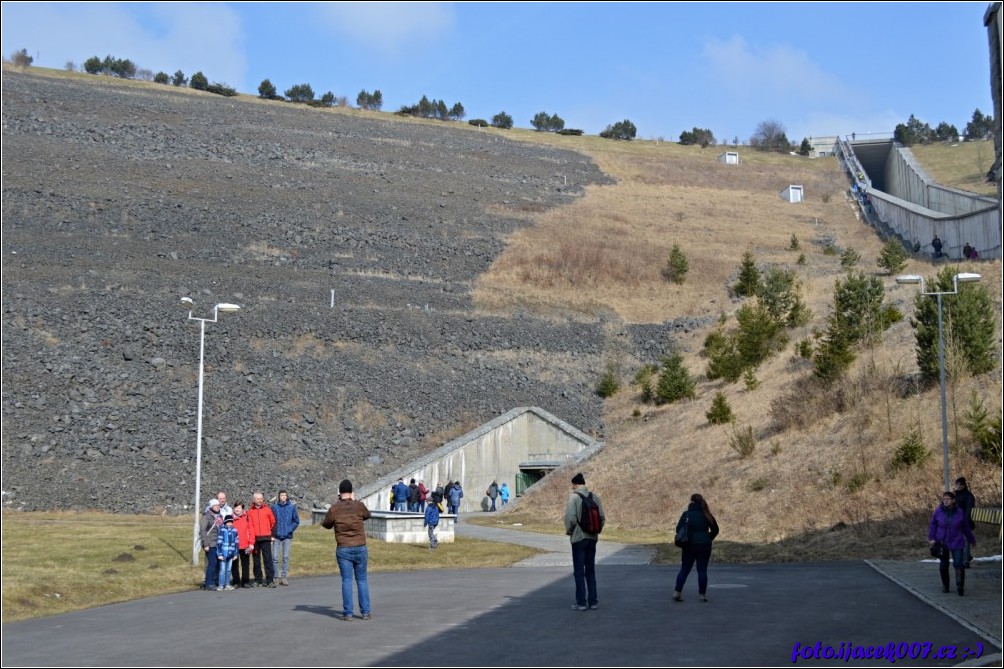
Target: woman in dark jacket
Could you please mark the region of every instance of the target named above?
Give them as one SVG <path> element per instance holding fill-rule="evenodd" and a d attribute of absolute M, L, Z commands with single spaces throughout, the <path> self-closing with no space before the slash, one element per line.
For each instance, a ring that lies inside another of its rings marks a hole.
<path fill-rule="evenodd" d="M 675 591 L 673 597 L 674 601 L 683 601 L 682 590 L 688 576 L 695 562 L 697 566 L 700 602 L 707 602 L 707 571 L 712 549 L 712 542 L 719 533 L 719 526 L 702 495 L 696 493 L 691 496 L 688 509 L 681 517 L 677 526 L 677 533 L 686 525 L 688 529 L 688 541 L 682 550 L 682 566 L 677 576 Z"/>
<path fill-rule="evenodd" d="M 944 547 L 940 559 L 939 569 L 944 593 L 948 593 L 950 589 L 948 562 L 950 556 L 955 568 L 957 591 L 960 596 L 964 595 L 965 568 L 964 561 L 964 554 L 966 543 L 976 546 L 976 540 L 970 528 L 965 512 L 956 506 L 956 495 L 947 490 L 943 496 L 942 504 L 935 510 L 930 521 L 928 539 L 930 546 L 940 542 Z"/>
<path fill-rule="evenodd" d="M 955 482 L 956 506 L 964 512 L 968 521 L 970 530 L 975 530 L 975 524 L 972 518 L 972 512 L 976 504 L 975 497 L 969 489 L 967 481 L 965 477 L 959 477 Z M 971 566 L 972 556 L 968 542 L 965 549 L 964 561 L 964 565 L 967 569 Z"/>

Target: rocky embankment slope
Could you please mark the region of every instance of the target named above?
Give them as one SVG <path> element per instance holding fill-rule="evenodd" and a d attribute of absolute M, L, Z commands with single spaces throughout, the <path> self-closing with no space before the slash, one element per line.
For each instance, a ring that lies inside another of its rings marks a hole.
<path fill-rule="evenodd" d="M 243 308 L 206 325 L 202 497 L 220 487 L 243 499 L 252 489 L 285 487 L 306 504 L 324 498 L 346 474 L 364 482 L 516 406 L 537 405 L 588 432 L 603 437 L 601 402 L 593 390 L 610 345 L 648 362 L 659 358 L 678 324 L 627 326 L 612 319 L 583 322 L 521 314 L 508 316 L 479 313 L 471 303 L 471 284 L 502 251 L 507 234 L 528 223 L 526 213 L 563 205 L 607 178 L 584 156 L 454 125 L 410 122 L 160 88 L 41 76 L 30 71 L 3 75 L 3 369 L 2 416 L 4 505 L 29 510 L 64 508 L 180 512 L 191 504 L 194 489 L 199 327 L 178 304 L 182 295 L 195 299 L 195 316 L 209 317 L 216 302 L 236 302 Z"/>

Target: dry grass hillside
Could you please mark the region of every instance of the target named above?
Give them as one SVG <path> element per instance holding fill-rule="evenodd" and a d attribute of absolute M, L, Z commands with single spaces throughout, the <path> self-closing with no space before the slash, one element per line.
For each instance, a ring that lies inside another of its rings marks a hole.
<path fill-rule="evenodd" d="M 825 392 L 810 382 L 812 363 L 797 357 L 792 344 L 757 370 L 758 387 L 707 381 L 700 351 L 709 328 L 695 330 L 678 344 L 697 387 L 696 398 L 659 407 L 641 402 L 639 388 L 630 382 L 641 361 L 617 357 L 622 387 L 605 405 L 606 449 L 582 467 L 591 486 L 603 494 L 614 534 L 647 542 L 674 524 L 692 491 L 704 494 L 723 526 L 721 548 L 726 559 L 772 560 L 875 556 L 906 557 L 922 553 L 927 520 L 943 486 L 939 389 L 917 387 L 913 331 L 907 317 L 888 330 L 879 346 L 861 351 L 846 378 Z M 862 255 L 856 269 L 883 277 L 888 300 L 910 317 L 916 287 L 898 286 L 875 265 L 883 242 L 858 216 L 846 193 L 847 183 L 834 159 L 811 160 L 743 151 L 739 167 L 717 163 L 718 150 L 650 143 L 620 143 L 594 138 L 548 137 L 540 140 L 584 147 L 617 185 L 589 188 L 586 197 L 571 206 L 539 215 L 536 225 L 514 234 L 507 250 L 480 281 L 476 294 L 482 309 L 503 311 L 519 309 L 576 314 L 585 320 L 612 311 L 628 322 L 658 322 L 682 316 L 732 315 L 742 302 L 729 296 L 744 251 L 751 251 L 761 269 L 771 264 L 796 271 L 813 314 L 812 323 L 791 333 L 792 343 L 825 329 L 835 281 L 846 273 L 833 249 L 853 248 Z M 1001 504 L 1001 469 L 976 460 L 967 431 L 956 424 L 974 391 L 998 414 L 1001 410 L 1000 348 L 996 370 L 978 378 L 956 375 L 949 388 L 952 475 L 967 475 L 981 504 Z M 519 522 L 530 528 L 553 532 L 562 514 L 569 476 L 559 475 L 497 520 Z M 710 425 L 705 415 L 717 390 L 726 393 L 740 428 L 751 427 L 757 441 L 752 456 L 742 459 L 729 443 L 735 428 Z M 896 473 L 890 465 L 895 450 L 913 427 L 918 427 L 932 455 L 922 467 Z M 994 302 L 1000 347 L 1001 263 L 983 262 L 963 269 L 983 273 Z M 687 254 L 690 270 L 683 286 L 667 282 L 661 273 L 674 242 Z M 803 184 L 807 201 L 788 205 L 778 195 L 789 184 Z M 933 276 L 937 270 L 928 260 L 912 259 L 904 272 Z M 998 552 L 1001 544 L 990 534 L 980 552 Z M 799 250 L 791 250 L 793 236 L 799 240 Z"/>

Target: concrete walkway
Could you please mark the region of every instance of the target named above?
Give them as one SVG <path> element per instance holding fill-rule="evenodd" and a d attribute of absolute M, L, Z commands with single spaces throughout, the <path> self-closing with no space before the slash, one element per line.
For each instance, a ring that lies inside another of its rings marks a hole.
<path fill-rule="evenodd" d="M 455 525 L 455 535 L 465 537 L 528 546 L 545 552 L 513 565 L 517 567 L 572 567 L 570 542 L 567 536 L 553 535 L 509 529 L 488 527 L 462 522 Z M 642 546 L 615 543 L 606 541 L 601 538 L 597 545 L 597 564 L 609 566 L 618 565 L 649 565 L 654 557 L 654 552 Z"/>

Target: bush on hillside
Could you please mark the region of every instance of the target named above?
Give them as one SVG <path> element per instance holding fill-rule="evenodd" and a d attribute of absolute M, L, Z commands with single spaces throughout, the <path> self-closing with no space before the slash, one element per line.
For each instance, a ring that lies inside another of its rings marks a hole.
<path fill-rule="evenodd" d="M 907 469 L 913 467 L 918 467 L 925 463 L 931 456 L 931 451 L 924 446 L 920 433 L 919 428 L 914 427 L 903 440 L 894 453 L 891 465 L 893 470 Z"/>
<path fill-rule="evenodd" d="M 663 275 L 667 280 L 680 285 L 684 284 L 689 267 L 688 261 L 678 244 L 674 243 L 668 258 L 667 263 L 663 270 Z"/>
<path fill-rule="evenodd" d="M 715 394 L 710 410 L 705 415 L 709 423 L 717 425 L 731 423 L 735 418 L 734 414 L 728 401 L 724 393 L 720 391 Z"/>
<path fill-rule="evenodd" d="M 191 89 L 205 91 L 208 89 L 209 83 L 207 77 L 200 71 L 193 74 L 189 83 Z"/>
<path fill-rule="evenodd" d="M 733 292 L 740 297 L 746 297 L 754 295 L 759 291 L 760 283 L 760 273 L 756 265 L 751 251 L 746 251 L 743 256 L 738 277 L 737 282 L 733 287 Z"/>
<path fill-rule="evenodd" d="M 238 92 L 232 87 L 225 83 L 215 82 L 207 86 L 206 91 L 212 93 L 226 97 L 233 97 L 238 95 Z"/>
<path fill-rule="evenodd" d="M 994 328 L 994 307 L 988 290 L 985 285 L 978 283 L 963 283 L 958 285 L 958 294 L 943 296 L 942 301 L 943 325 L 945 342 L 951 342 L 960 352 L 966 370 L 975 376 L 992 371 L 995 363 Z M 915 329 L 917 362 L 925 381 L 933 382 L 939 379 L 938 345 L 938 310 L 936 298 L 918 293 L 915 299 L 914 317 L 911 323 Z M 953 277 L 960 272 L 958 267 L 946 266 L 934 278 L 926 281 L 926 292 L 943 292 L 953 290 Z"/>
<path fill-rule="evenodd" d="M 738 453 L 741 459 L 749 458 L 755 450 L 756 441 L 752 426 L 747 425 L 743 428 L 734 428 L 729 440 L 729 446 Z"/>
<path fill-rule="evenodd" d="M 11 62 L 15 65 L 21 67 L 29 67 L 33 62 L 33 57 L 29 55 L 26 48 L 23 48 L 18 51 L 15 51 L 11 56 Z"/>
<path fill-rule="evenodd" d="M 890 237 L 885 243 L 878 257 L 877 262 L 878 267 L 885 270 L 891 275 L 896 274 L 902 270 L 906 265 L 909 257 L 901 242 L 896 237 Z"/>
<path fill-rule="evenodd" d="M 678 400 L 695 397 L 695 384 L 683 363 L 682 356 L 678 353 L 674 353 L 663 359 L 663 367 L 654 391 L 656 404 L 672 403 Z"/>
<path fill-rule="evenodd" d="M 484 119 L 472 119 L 467 122 L 471 125 L 477 127 L 488 127 L 489 125 L 488 121 Z"/>
<path fill-rule="evenodd" d="M 182 87 L 188 84 L 188 80 L 182 70 L 177 70 L 172 77 L 172 84 L 176 87 Z"/>
<path fill-rule="evenodd" d="M 162 71 L 158 71 L 154 77 L 153 81 L 158 84 L 166 85 L 170 83 L 170 78 L 168 74 Z"/>
<path fill-rule="evenodd" d="M 998 412 L 995 417 L 991 419 L 982 398 L 974 391 L 971 396 L 969 407 L 963 416 L 963 423 L 976 447 L 978 456 L 983 460 L 1000 466 L 1002 462 L 1002 414 Z"/>
<path fill-rule="evenodd" d="M 259 98 L 267 100 L 281 100 L 282 96 L 278 95 L 277 90 L 273 83 L 267 78 L 260 83 L 258 88 Z"/>
<path fill-rule="evenodd" d="M 285 98 L 294 103 L 306 103 L 314 99 L 315 94 L 309 83 L 304 83 L 291 86 L 284 94 Z"/>
<path fill-rule="evenodd" d="M 597 395 L 605 399 L 614 395 L 620 389 L 620 383 L 615 369 L 613 365 L 608 365 L 607 369 L 601 377 L 597 385 L 596 390 Z"/>
<path fill-rule="evenodd" d="M 502 129 L 511 129 L 514 122 L 512 116 L 503 111 L 500 112 L 492 117 L 491 124 L 494 127 Z"/>
<path fill-rule="evenodd" d="M 557 131 L 557 134 L 561 135 L 570 136 L 580 136 L 584 134 L 584 131 L 581 129 L 574 129 L 564 128 Z"/>

